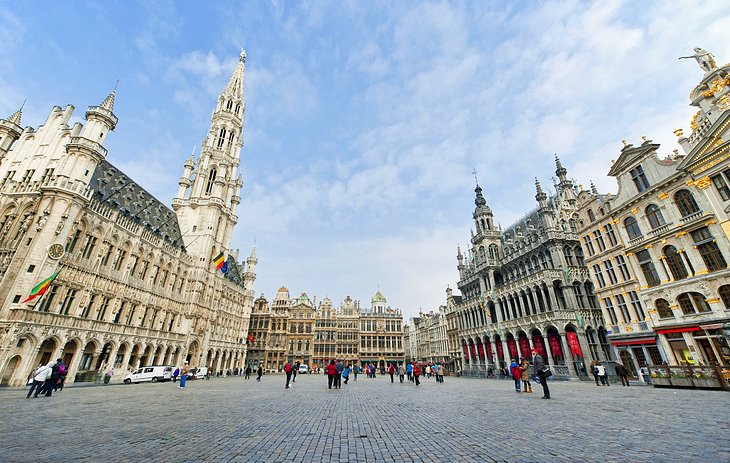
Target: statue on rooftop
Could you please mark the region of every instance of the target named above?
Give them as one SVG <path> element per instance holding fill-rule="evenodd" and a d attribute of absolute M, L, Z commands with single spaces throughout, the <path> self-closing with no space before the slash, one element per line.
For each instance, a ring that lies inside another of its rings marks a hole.
<path fill-rule="evenodd" d="M 681 57 L 678 59 L 685 59 L 694 58 L 697 62 L 702 70 L 706 72 L 706 73 L 718 68 L 714 55 L 712 53 L 699 47 L 694 48 L 695 55 Z"/>

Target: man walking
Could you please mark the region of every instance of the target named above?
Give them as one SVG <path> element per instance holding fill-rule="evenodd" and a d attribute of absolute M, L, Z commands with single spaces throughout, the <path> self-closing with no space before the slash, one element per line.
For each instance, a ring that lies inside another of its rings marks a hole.
<path fill-rule="evenodd" d="M 532 361 L 535 373 L 536 374 L 543 389 L 543 395 L 542 399 L 550 399 L 550 393 L 549 388 L 547 382 L 547 378 L 543 369 L 545 365 L 543 358 L 539 354 L 537 349 L 532 349 L 533 357 L 533 361 Z"/>
<path fill-rule="evenodd" d="M 414 363 L 413 366 L 413 376 L 416 387 L 420 385 L 419 377 L 421 373 L 421 369 L 418 365 Z"/>
<path fill-rule="evenodd" d="M 344 365 L 343 364 L 339 359 L 336 364 L 336 372 L 334 382 L 335 382 L 335 386 L 336 390 L 341 388 L 342 380 L 342 373 L 344 369 Z"/>
<path fill-rule="evenodd" d="M 408 363 L 406 368 L 408 379 L 409 381 L 413 382 L 413 365 L 412 363 Z"/>
<path fill-rule="evenodd" d="M 615 370 L 617 375 L 620 377 L 622 385 L 627 387 L 629 386 L 628 371 L 625 366 L 621 363 L 616 363 Z"/>
<path fill-rule="evenodd" d="M 52 373 L 52 369 L 53 363 L 48 364 L 39 366 L 35 371 L 33 375 L 33 383 L 27 395 L 29 399 L 35 390 L 34 398 L 37 398 L 42 389 L 47 377 L 49 377 Z"/>
<path fill-rule="evenodd" d="M 182 366 L 180 370 L 180 383 L 179 388 L 183 390 L 186 386 L 187 377 L 189 369 L 189 366 L 188 361 L 185 361 Z"/>
<path fill-rule="evenodd" d="M 399 364 L 398 369 L 398 371 L 400 383 L 403 383 L 404 381 L 405 371 L 405 367 L 401 364 Z"/>
<path fill-rule="evenodd" d="M 257 381 L 261 382 L 260 381 L 263 374 L 263 369 L 261 363 L 258 367 L 257 372 Z"/>
<path fill-rule="evenodd" d="M 285 389 L 286 389 L 290 388 L 290 384 L 292 377 L 292 366 L 291 362 L 287 362 L 284 367 L 284 371 L 286 375 L 286 382 Z"/>
<path fill-rule="evenodd" d="M 62 358 L 58 358 L 56 363 L 57 371 L 57 375 L 58 379 L 54 383 L 54 392 L 61 390 L 62 392 L 67 372 L 67 365 L 64 363 Z"/>
<path fill-rule="evenodd" d="M 394 379 L 395 369 L 394 365 L 391 363 L 389 366 L 388 371 L 391 381 L 391 383 L 394 383 Z"/>
<path fill-rule="evenodd" d="M 293 378 L 292 379 L 292 383 L 296 381 L 296 377 L 299 369 L 300 363 L 301 362 L 296 362 L 293 366 L 292 370 L 292 374 Z"/>
<path fill-rule="evenodd" d="M 250 365 L 249 365 L 245 368 L 245 372 L 244 379 L 246 380 L 250 379 L 250 376 L 252 369 Z"/>

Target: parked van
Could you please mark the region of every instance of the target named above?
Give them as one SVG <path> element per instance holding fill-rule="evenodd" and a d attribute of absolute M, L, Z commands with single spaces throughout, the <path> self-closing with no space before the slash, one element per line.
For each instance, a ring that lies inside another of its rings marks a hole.
<path fill-rule="evenodd" d="M 188 375 L 188 379 L 205 379 L 208 373 L 208 368 L 206 367 L 199 367 L 197 368 L 193 368 L 189 370 Z"/>
<path fill-rule="evenodd" d="M 299 368 L 298 373 L 303 374 L 307 374 L 308 372 L 308 366 L 306 365 L 300 365 Z"/>
<path fill-rule="evenodd" d="M 173 367 L 169 366 L 149 366 L 140 368 L 133 372 L 128 374 L 124 379 L 124 383 L 127 384 L 150 381 L 148 382 L 157 382 L 170 381 L 172 377 Z"/>

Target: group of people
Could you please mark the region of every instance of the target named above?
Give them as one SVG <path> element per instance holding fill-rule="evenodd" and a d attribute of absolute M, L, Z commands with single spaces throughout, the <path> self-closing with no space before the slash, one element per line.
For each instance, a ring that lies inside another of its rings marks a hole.
<path fill-rule="evenodd" d="M 527 359 L 523 357 L 519 357 L 519 359 L 513 359 L 509 367 L 509 374 L 514 381 L 516 393 L 533 393 L 529 372 L 530 364 Z M 534 371 L 534 378 L 542 387 L 543 391 L 543 395 L 542 399 L 550 399 L 550 392 L 547 378 L 553 374 L 548 367 L 546 367 L 544 360 L 537 350 L 533 349 L 532 363 Z"/>
<path fill-rule="evenodd" d="M 53 392 L 64 389 L 63 388 L 68 368 L 60 357 L 54 362 L 52 361 L 45 365 L 41 365 L 29 375 L 28 380 L 33 382 L 27 395 L 28 399 L 35 392 L 34 399 L 42 394 L 46 397 L 51 397 Z"/>

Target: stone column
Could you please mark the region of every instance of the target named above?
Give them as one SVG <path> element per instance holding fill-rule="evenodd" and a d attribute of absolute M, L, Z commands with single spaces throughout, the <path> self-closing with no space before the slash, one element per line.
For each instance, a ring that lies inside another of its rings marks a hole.
<path fill-rule="evenodd" d="M 548 297 L 549 303 L 550 306 L 552 311 L 560 310 L 554 290 L 553 286 L 551 286 L 553 285 L 547 286 Z"/>
<path fill-rule="evenodd" d="M 552 349 L 548 338 L 546 334 L 544 337 L 543 335 L 543 340 L 548 359 L 547 360 L 549 365 L 555 365 L 555 361 L 552 354 Z"/>

